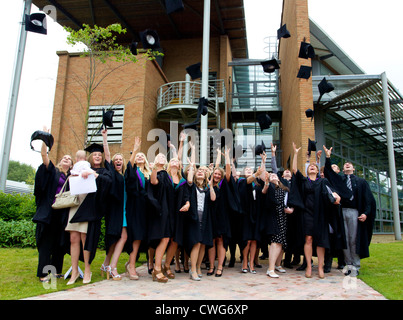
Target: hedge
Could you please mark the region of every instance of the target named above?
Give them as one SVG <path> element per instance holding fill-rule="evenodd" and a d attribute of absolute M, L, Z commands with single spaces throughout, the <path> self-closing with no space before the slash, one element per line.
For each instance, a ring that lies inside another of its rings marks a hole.
<path fill-rule="evenodd" d="M 20 220 L 31 220 L 34 215 L 36 211 L 35 198 L 33 194 L 17 194 L 19 193 L 7 194 L 0 191 L 0 219 L 5 221 Z"/>
<path fill-rule="evenodd" d="M 0 219 L 0 247 L 19 247 L 23 248 L 28 247 L 35 247 L 36 245 L 35 234 L 36 226 L 33 222 L 29 220 L 7 221 Z"/>
<path fill-rule="evenodd" d="M 34 216 L 36 211 L 35 198 L 32 194 L 19 194 L 15 193 L 11 194 L 0 192 L 0 247 L 36 247 L 35 232 L 36 224 L 32 222 L 32 217 Z M 105 222 L 102 218 L 101 233 L 98 245 L 98 248 L 104 249 L 105 245 L 104 237 L 105 229 Z"/>

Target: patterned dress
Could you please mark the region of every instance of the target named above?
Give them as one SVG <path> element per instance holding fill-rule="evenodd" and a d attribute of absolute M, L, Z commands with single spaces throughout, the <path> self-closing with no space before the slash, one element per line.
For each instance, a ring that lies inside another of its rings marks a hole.
<path fill-rule="evenodd" d="M 284 201 L 286 191 L 285 191 L 279 187 L 275 187 L 275 197 L 277 202 L 276 209 L 276 218 L 278 226 L 279 232 L 278 234 L 272 236 L 271 239 L 271 243 L 277 243 L 282 244 L 282 245 L 284 251 L 287 247 L 286 235 L 287 227 L 287 221 L 286 214 L 284 211 L 285 206 Z"/>

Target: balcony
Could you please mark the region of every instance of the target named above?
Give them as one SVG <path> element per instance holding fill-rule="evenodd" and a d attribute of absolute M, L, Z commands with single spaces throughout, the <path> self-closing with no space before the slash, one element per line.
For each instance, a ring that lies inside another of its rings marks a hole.
<path fill-rule="evenodd" d="M 201 95 L 201 89 L 202 85 L 201 81 L 179 81 L 165 84 L 159 88 L 158 92 L 157 113 L 158 120 L 167 122 L 172 121 L 177 121 L 180 123 L 189 123 L 194 121 L 197 116 L 198 102 Z M 208 88 L 208 127 L 219 127 L 219 106 L 225 104 L 226 100 L 226 88 L 225 90 L 224 80 L 210 80 Z"/>

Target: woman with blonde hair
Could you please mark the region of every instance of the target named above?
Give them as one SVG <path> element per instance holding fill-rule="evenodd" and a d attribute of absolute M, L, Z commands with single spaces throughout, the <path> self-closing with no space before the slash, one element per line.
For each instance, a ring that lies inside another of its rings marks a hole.
<path fill-rule="evenodd" d="M 150 207 L 151 211 L 149 215 L 148 224 L 148 237 L 149 245 L 155 252 L 155 262 L 152 274 L 153 281 L 165 283 L 169 280 L 162 272 L 162 260 L 170 239 L 173 235 L 172 230 L 172 225 L 174 206 L 174 190 L 171 177 L 168 174 L 166 170 L 167 164 L 167 160 L 164 154 L 161 153 L 156 156 L 150 177 L 151 189 L 153 195 L 159 203 L 159 207 Z"/>
<path fill-rule="evenodd" d="M 122 153 L 116 153 L 111 160 L 107 139 L 107 130 L 102 130 L 104 151 L 107 169 L 111 172 L 112 182 L 110 190 L 108 194 L 108 209 L 105 216 L 105 238 L 106 256 L 104 262 L 101 267 L 102 272 L 106 271 L 108 280 L 110 275 L 115 280 L 121 280 L 121 276 L 117 270 L 117 266 L 118 260 L 124 248 L 127 238 L 126 202 L 126 189 L 124 176 L 125 172 L 125 161 Z"/>
<path fill-rule="evenodd" d="M 191 206 L 185 220 L 185 250 L 191 258 L 190 279 L 198 281 L 202 278 L 201 265 L 205 252 L 205 247 L 213 247 L 213 236 L 211 212 L 211 205 L 216 199 L 216 197 L 213 185 L 213 176 L 209 179 L 207 167 L 200 167 L 196 170 L 195 166 L 191 162 L 187 170 L 187 179 Z"/>
<path fill-rule="evenodd" d="M 175 279 L 175 274 L 171 272 L 170 265 L 175 254 L 178 248 L 179 247 L 183 246 L 183 232 L 184 216 L 188 211 L 190 206 L 188 190 L 186 186 L 186 180 L 182 176 L 182 165 L 178 158 L 172 158 L 169 162 L 167 172 L 172 184 L 173 189 L 174 201 L 173 214 L 171 217 L 171 228 L 172 236 L 167 249 L 165 263 L 162 270 L 169 279 Z"/>
<path fill-rule="evenodd" d="M 126 170 L 125 177 L 127 196 L 126 208 L 127 226 L 127 234 L 128 236 L 126 250 L 129 255 L 129 260 L 126 264 L 126 269 L 130 279 L 135 280 L 139 279 L 135 265 L 140 247 L 143 243 L 144 250 L 146 248 L 147 232 L 147 216 L 149 215 L 150 207 L 154 200 L 149 192 L 151 171 L 149 167 L 148 160 L 143 152 L 136 152 L 140 149 L 141 143 L 141 139 L 135 136 L 135 141 L 132 153 Z M 152 254 L 151 261 L 155 255 Z"/>
<path fill-rule="evenodd" d="M 212 184 L 216 197 L 216 201 L 213 207 L 213 230 L 214 246 L 208 250 L 210 269 L 207 275 L 213 275 L 215 268 L 214 263 L 216 254 L 217 252 L 218 263 L 215 277 L 221 277 L 223 273 L 223 268 L 226 252 L 231 236 L 231 228 L 230 215 L 234 213 L 235 209 L 239 204 L 236 198 L 236 189 L 231 170 L 231 164 L 229 155 L 230 149 L 226 149 L 224 154 L 225 158 L 225 171 L 218 166 L 219 160 L 217 159 L 216 166 L 212 173 Z M 221 152 L 219 148 L 217 151 L 217 158 L 222 158 L 221 157 Z"/>

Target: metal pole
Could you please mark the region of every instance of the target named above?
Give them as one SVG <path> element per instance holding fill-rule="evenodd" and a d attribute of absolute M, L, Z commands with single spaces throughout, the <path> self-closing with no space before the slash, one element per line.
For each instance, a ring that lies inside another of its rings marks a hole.
<path fill-rule="evenodd" d="M 385 118 L 385 123 L 387 140 L 387 144 L 389 165 L 389 175 L 391 183 L 392 209 L 393 208 L 394 231 L 396 240 L 402 240 L 401 233 L 398 197 L 396 172 L 394 152 L 392 127 L 391 122 L 390 105 L 388 91 L 388 82 L 387 77 L 385 71 L 381 76 L 382 81 L 383 95 L 383 99 Z"/>
<path fill-rule="evenodd" d="M 6 182 L 9 164 L 10 151 L 14 125 L 20 82 L 23 62 L 26 40 L 27 31 L 25 31 L 25 24 L 21 23 L 19 39 L 15 63 L 14 64 L 14 73 L 12 77 L 12 86 L 10 90 L 9 101 L 9 105 L 6 116 L 0 162 L 0 191 L 5 191 Z M 25 21 L 25 14 L 30 15 L 32 0 L 25 0 L 23 13 L 21 21 Z"/>
<path fill-rule="evenodd" d="M 203 29 L 203 44 L 202 67 L 202 80 L 201 97 L 208 98 L 208 91 L 209 69 L 209 53 L 210 31 L 210 0 L 204 0 L 204 6 Z M 207 134 L 208 114 L 201 117 L 200 143 L 200 165 L 208 165 L 207 160 Z"/>

